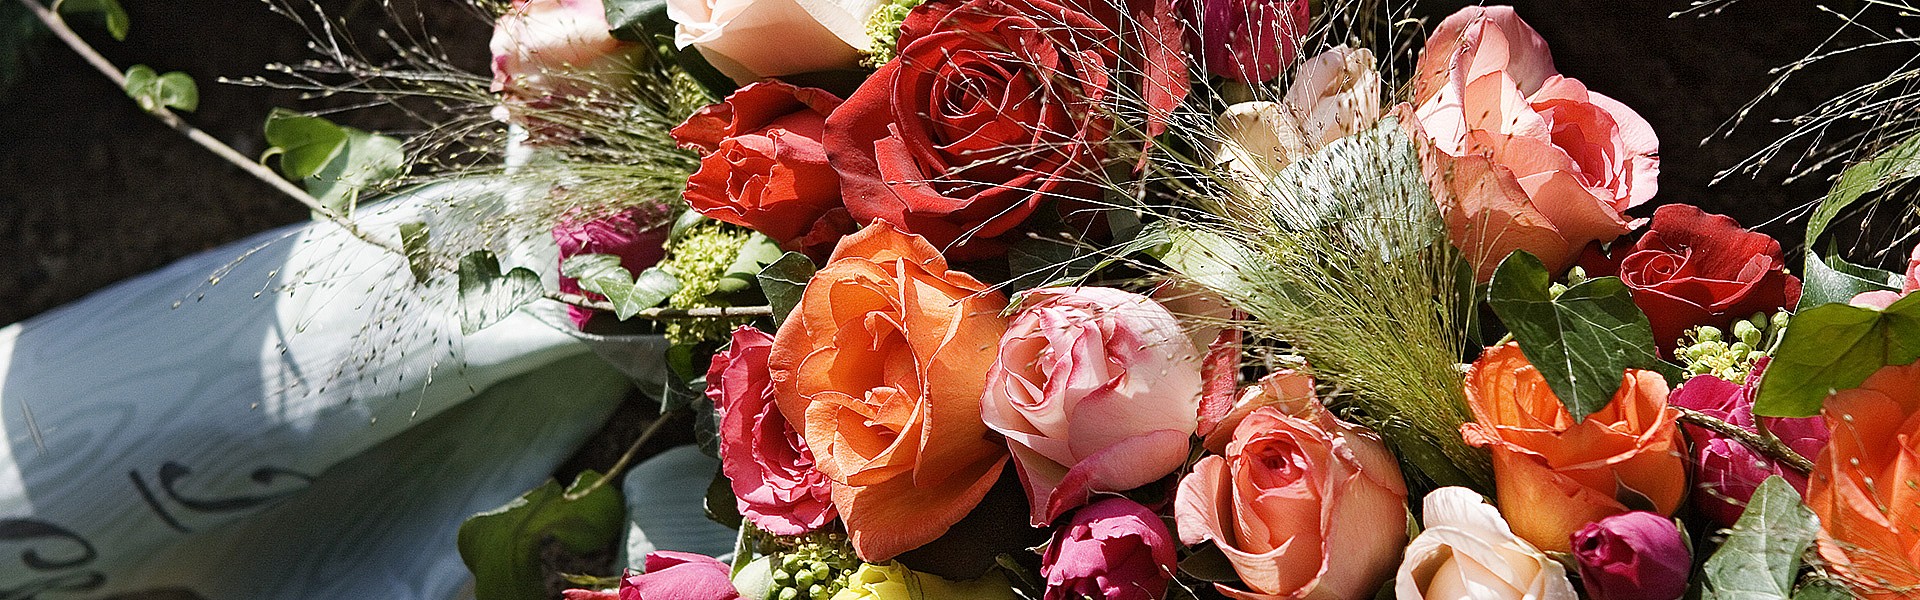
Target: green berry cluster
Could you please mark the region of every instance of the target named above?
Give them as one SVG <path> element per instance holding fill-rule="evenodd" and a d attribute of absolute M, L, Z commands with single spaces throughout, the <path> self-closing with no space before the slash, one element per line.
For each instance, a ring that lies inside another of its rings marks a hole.
<path fill-rule="evenodd" d="M 908 13 L 925 0 L 892 0 L 880 5 L 867 22 L 866 33 L 870 40 L 869 47 L 862 60 L 863 65 L 870 67 L 878 67 L 894 58 L 902 24 Z"/>
<path fill-rule="evenodd" d="M 691 228 L 680 235 L 670 248 L 670 256 L 661 264 L 661 268 L 675 276 L 681 287 L 668 299 L 668 305 L 677 308 L 692 308 L 718 306 L 708 297 L 721 287 L 723 278 L 752 233 L 742 229 L 724 226 L 717 222 L 705 222 Z M 675 319 L 666 323 L 666 337 L 674 344 L 692 345 L 701 341 L 724 339 L 728 331 L 743 321 L 739 319 Z"/>
<path fill-rule="evenodd" d="M 1788 325 L 1789 313 L 1782 311 L 1770 316 L 1760 312 L 1747 319 L 1736 321 L 1730 326 L 1731 334 L 1714 327 L 1698 327 L 1688 330 L 1681 346 L 1675 352 L 1676 358 L 1690 375 L 1712 375 L 1737 384 L 1744 384 L 1755 362 L 1769 354 Z"/>
<path fill-rule="evenodd" d="M 853 573 L 861 564 L 846 544 L 843 533 L 809 535 L 790 549 L 775 555 L 773 562 L 773 585 L 768 600 L 825 600 L 848 586 Z"/>

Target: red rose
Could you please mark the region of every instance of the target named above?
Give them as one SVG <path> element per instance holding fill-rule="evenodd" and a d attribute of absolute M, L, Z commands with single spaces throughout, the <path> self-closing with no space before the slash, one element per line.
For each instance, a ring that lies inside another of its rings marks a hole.
<path fill-rule="evenodd" d="M 838 516 L 831 502 L 829 482 L 824 474 L 814 468 L 815 459 L 804 438 L 780 411 L 774 400 L 769 361 L 773 337 L 746 325 L 733 331 L 728 349 L 714 356 L 707 374 L 706 396 L 714 403 L 720 415 L 719 434 L 722 471 L 729 480 L 741 514 L 758 528 L 776 535 L 798 535 L 816 531 Z"/>
<path fill-rule="evenodd" d="M 1650 319 L 1655 339 L 1664 355 L 1670 355 L 1685 330 L 1697 326 L 1727 327 L 1733 320 L 1794 306 L 1801 296 L 1801 281 L 1785 272 L 1784 257 L 1779 243 L 1769 236 L 1744 229 L 1731 218 L 1706 213 L 1691 205 L 1660 206 L 1652 219 L 1649 231 L 1629 248 L 1614 251 L 1614 256 L 1625 256 L 1619 263 L 1619 276 L 1631 291 L 1635 302 Z"/>
<path fill-rule="evenodd" d="M 1176 55 L 1181 35 L 1167 0 L 1133 0 L 1142 7 L 1128 7 L 1138 24 L 1128 30 L 1144 38 L 1124 40 L 1115 32 L 1122 17 L 1104 0 L 1085 0 L 1094 10 L 1048 0 L 933 0 L 914 9 L 902 25 L 897 58 L 882 66 L 827 119 L 825 144 L 830 161 L 841 176 L 848 209 L 857 223 L 884 220 L 909 233 L 921 235 L 956 258 L 981 258 L 1003 249 L 992 240 L 1019 225 L 1046 199 L 1087 199 L 1098 193 L 1093 182 L 1106 158 L 1114 98 L 1139 96 L 1148 104 L 1148 132 L 1152 135 L 1187 87 L 1186 69 Z M 1128 84 L 1127 72 L 1142 72 L 1139 92 L 1121 93 L 1117 86 Z M 1137 58 L 1124 49 L 1144 48 Z"/>
<path fill-rule="evenodd" d="M 763 81 L 739 89 L 722 102 L 702 108 L 670 133 L 679 144 L 702 153 L 701 167 L 688 181 L 685 197 L 693 209 L 708 217 L 753 229 L 779 242 L 784 248 L 824 258 L 840 237 L 857 229 L 840 201 L 840 182 L 821 143 L 825 119 L 842 101 L 824 90 L 798 87 L 777 81 Z"/>

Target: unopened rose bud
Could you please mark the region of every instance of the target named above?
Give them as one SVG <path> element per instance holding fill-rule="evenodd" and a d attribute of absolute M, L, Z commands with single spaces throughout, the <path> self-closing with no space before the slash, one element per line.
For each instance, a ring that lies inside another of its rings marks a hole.
<path fill-rule="evenodd" d="M 1691 560 L 1690 553 L 1675 523 L 1667 518 L 1650 512 L 1630 512 L 1609 517 L 1587 525 L 1573 535 L 1573 550 L 1587 595 L 1594 600 L 1673 600 L 1681 597 L 1686 591 Z"/>

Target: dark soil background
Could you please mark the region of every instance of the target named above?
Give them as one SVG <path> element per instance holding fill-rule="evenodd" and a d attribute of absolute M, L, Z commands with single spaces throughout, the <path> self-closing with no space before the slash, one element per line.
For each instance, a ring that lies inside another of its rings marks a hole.
<path fill-rule="evenodd" d="M 0 89 L 0 300 L 0 325 L 21 320 L 116 281 L 267 228 L 306 218 L 304 209 L 139 112 L 122 94 L 49 35 L 26 43 L 14 83 Z M 1797 115 L 1845 89 L 1883 78 L 1911 56 L 1908 48 L 1849 56 L 1797 74 L 1784 92 L 1763 102 L 1747 124 L 1727 137 L 1704 141 L 1774 79 L 1769 70 L 1804 56 L 1842 25 L 1840 19 L 1809 0 L 1743 0 L 1712 16 L 1669 18 L 1686 0 L 1515 0 L 1520 13 L 1549 40 L 1562 72 L 1626 103 L 1650 120 L 1663 142 L 1660 203 L 1689 202 L 1757 226 L 1791 246 L 1799 244 L 1798 225 L 1767 220 L 1821 196 L 1827 184 L 1821 176 L 1783 187 L 1784 166 L 1708 186 L 1713 177 L 1791 129 L 1770 120 Z M 133 23 L 130 37 L 117 43 L 90 19 L 75 18 L 78 29 L 115 63 L 184 71 L 201 83 L 201 105 L 188 120 L 250 156 L 265 148 L 260 127 L 272 107 L 312 109 L 346 104 L 351 98 L 302 101 L 298 93 L 217 83 L 217 78 L 263 74 L 264 64 L 312 59 L 304 32 L 258 0 L 123 0 Z M 458 0 L 420 0 L 420 13 L 457 62 L 478 73 L 486 69 L 489 22 Z M 349 16 L 361 38 L 388 26 L 382 1 L 321 0 L 329 14 Z M 333 117 L 348 125 L 400 134 L 416 126 L 390 111 L 362 110 Z M 1427 0 L 1418 7 L 1431 24 L 1469 1 Z M 1825 2 L 1842 14 L 1857 10 L 1857 2 Z M 1842 40 L 1865 41 L 1865 33 L 1856 28 Z M 1882 15 L 1876 24 L 1891 30 L 1892 17 Z"/>

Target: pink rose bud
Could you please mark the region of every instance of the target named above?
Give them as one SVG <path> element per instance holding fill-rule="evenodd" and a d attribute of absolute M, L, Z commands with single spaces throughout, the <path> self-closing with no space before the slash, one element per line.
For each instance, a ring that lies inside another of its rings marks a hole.
<path fill-rule="evenodd" d="M 1615 515 L 1587 525 L 1573 535 L 1572 546 L 1587 595 L 1593 600 L 1675 600 L 1686 592 L 1691 561 L 1690 552 L 1673 520 L 1654 513 L 1636 511 Z"/>
<path fill-rule="evenodd" d="M 733 332 L 729 348 L 713 357 L 707 376 L 706 394 L 720 412 L 719 430 L 722 471 L 729 479 L 741 515 L 758 528 L 776 535 L 801 535 L 818 529 L 836 518 L 828 478 L 814 467 L 815 459 L 804 439 L 790 423 L 773 400 L 773 387 L 768 365 L 774 338 L 752 327 L 744 325 Z"/>
<path fill-rule="evenodd" d="M 623 580 L 618 592 L 619 600 L 738 600 L 742 598 L 730 580 L 731 569 L 728 565 L 713 558 L 698 554 L 672 551 L 659 551 L 647 554 L 644 560 L 645 574 L 628 574 Z"/>
<path fill-rule="evenodd" d="M 1741 514 L 1758 485 L 1770 475 L 1780 475 L 1804 495 L 1807 487 L 1806 476 L 1774 464 L 1737 441 L 1725 439 L 1711 430 L 1686 424 L 1683 429 L 1692 443 L 1695 480 L 1689 503 L 1720 527 L 1731 527 Z M 1754 394 L 1767 360 L 1761 359 L 1743 387 L 1710 375 L 1695 376 L 1669 398 L 1671 405 L 1698 411 L 1749 430 L 1755 430 L 1755 418 L 1751 411 Z M 1762 420 L 1767 429 L 1790 448 L 1809 458 L 1815 457 L 1827 443 L 1829 431 L 1820 417 L 1804 418 L 1767 418 Z"/>
<path fill-rule="evenodd" d="M 551 232 L 559 248 L 559 259 L 563 264 L 567 258 L 582 254 L 608 254 L 620 257 L 622 266 L 634 275 L 657 264 L 665 256 L 665 243 L 670 230 L 661 222 L 665 220 L 664 210 L 656 207 L 640 207 L 596 219 L 563 218 Z M 560 292 L 582 294 L 595 299 L 604 299 L 598 294 L 584 291 L 574 278 L 562 276 L 559 281 Z M 583 328 L 596 312 L 591 309 L 569 305 L 569 316 L 577 327 Z"/>
<path fill-rule="evenodd" d="M 1120 492 L 1151 483 L 1178 469 L 1189 454 L 1189 440 L 1197 427 L 1201 380 L 1201 356 L 1171 312 L 1147 297 L 1110 288 L 1054 288 L 1026 293 L 1023 308 L 1000 339 L 997 359 L 988 371 L 981 416 L 988 426 L 1006 436 L 1031 504 L 1031 522 L 1037 527 L 1086 502 L 1092 492 Z"/>
<path fill-rule="evenodd" d="M 1160 518 L 1142 505 L 1124 498 L 1114 497 L 1093 503 L 1075 513 L 1071 521 L 1056 532 L 1043 557 L 1041 571 L 1047 586 L 1042 600 L 1078 600 L 1084 598 L 1108 600 L 1156 600 L 1162 597 L 1173 574 L 1176 556 L 1171 535 Z"/>

